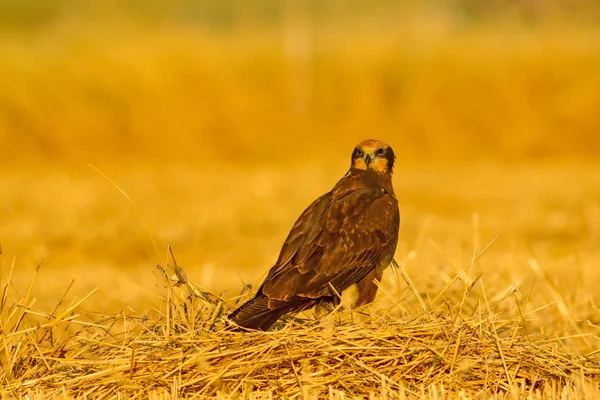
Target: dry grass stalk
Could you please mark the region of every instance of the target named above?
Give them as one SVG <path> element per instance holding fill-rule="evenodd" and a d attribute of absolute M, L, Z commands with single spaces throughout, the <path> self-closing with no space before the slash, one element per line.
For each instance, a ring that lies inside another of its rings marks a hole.
<path fill-rule="evenodd" d="M 152 399 L 188 397 L 245 398 L 324 398 L 337 399 L 361 397 L 389 399 L 415 397 L 434 398 L 543 398 L 599 396 L 600 358 L 597 353 L 582 357 L 572 356 L 561 350 L 560 342 L 569 342 L 569 336 L 552 340 L 522 332 L 522 318 L 503 320 L 494 313 L 494 304 L 487 304 L 470 317 L 453 316 L 442 308 L 427 307 L 400 320 L 389 313 L 380 312 L 363 324 L 344 322 L 349 312 L 341 312 L 334 324 L 326 322 L 332 315 L 316 320 L 290 319 L 273 332 L 240 333 L 228 331 L 225 316 L 234 305 L 231 300 L 206 291 L 188 280 L 184 270 L 175 263 L 173 267 L 158 267 L 163 279 L 166 304 L 164 308 L 141 318 L 123 314 L 94 316 L 93 322 L 84 322 L 79 309 L 85 298 L 72 303 L 60 313 L 58 306 L 49 314 L 32 311 L 34 278 L 22 298 L 12 290 L 10 280 L 4 283 L 1 307 L 1 371 L 3 397 L 28 398 L 147 397 Z"/>

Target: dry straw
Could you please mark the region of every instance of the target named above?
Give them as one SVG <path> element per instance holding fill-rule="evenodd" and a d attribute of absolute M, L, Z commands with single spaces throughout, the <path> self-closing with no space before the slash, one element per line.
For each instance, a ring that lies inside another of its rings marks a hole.
<path fill-rule="evenodd" d="M 158 267 L 164 290 L 164 306 L 144 316 L 86 314 L 79 310 L 87 298 L 65 305 L 65 295 L 51 313 L 34 312 L 33 278 L 25 294 L 19 296 L 10 280 L 14 263 L 2 274 L 9 279 L 2 282 L 0 353 L 3 398 L 170 398 L 326 398 L 330 399 L 363 398 L 399 399 L 406 398 L 581 398 L 600 397 L 599 381 L 600 369 L 598 352 L 576 357 L 560 349 L 568 337 L 551 340 L 524 332 L 523 317 L 503 320 L 494 311 L 494 305 L 486 301 L 470 316 L 466 317 L 459 312 L 461 304 L 429 308 L 423 300 L 416 302 L 426 308 L 394 317 L 389 311 L 372 314 L 336 310 L 318 319 L 287 319 L 270 332 L 234 332 L 229 330 L 225 317 L 239 301 L 247 298 L 248 292 L 232 300 L 207 292 L 188 280 L 184 270 L 180 266 Z M 464 297 L 475 283 L 471 282 L 465 291 Z M 410 283 L 410 278 L 401 270 L 403 277 Z"/>

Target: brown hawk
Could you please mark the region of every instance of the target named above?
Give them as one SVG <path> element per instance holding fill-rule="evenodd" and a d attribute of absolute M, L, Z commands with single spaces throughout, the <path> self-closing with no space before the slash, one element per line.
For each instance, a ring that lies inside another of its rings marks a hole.
<path fill-rule="evenodd" d="M 350 169 L 331 190 L 314 201 L 298 218 L 284 243 L 277 261 L 252 299 L 239 307 L 228 317 L 239 326 L 250 329 L 267 330 L 283 315 L 308 309 L 320 303 L 339 303 L 338 294 L 353 285 L 357 285 L 357 297 L 353 304 L 354 308 L 372 302 L 378 289 L 373 279 L 381 280 L 384 269 L 391 263 L 397 244 L 400 218 L 398 204 L 392 185 L 392 175 L 395 157 L 391 147 L 379 140 L 370 139 L 360 142 L 352 153 Z"/>

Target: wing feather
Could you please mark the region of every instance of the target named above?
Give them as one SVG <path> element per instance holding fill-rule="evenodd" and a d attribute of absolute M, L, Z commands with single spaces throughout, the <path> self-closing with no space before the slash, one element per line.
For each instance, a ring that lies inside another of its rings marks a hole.
<path fill-rule="evenodd" d="M 339 292 L 356 283 L 378 266 L 387 253 L 395 250 L 397 240 L 399 216 L 397 202 L 394 196 L 379 188 L 362 188 L 345 192 L 337 198 L 333 192 L 323 195 L 309 206 L 296 222 L 286 240 L 276 264 L 270 271 L 261 288 L 261 292 L 274 301 L 287 301 L 295 297 L 316 298 L 333 295 L 330 284 Z"/>

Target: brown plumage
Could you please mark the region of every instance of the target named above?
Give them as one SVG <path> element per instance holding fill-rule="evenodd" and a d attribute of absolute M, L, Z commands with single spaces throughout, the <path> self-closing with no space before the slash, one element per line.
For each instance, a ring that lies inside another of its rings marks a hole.
<path fill-rule="evenodd" d="M 282 248 L 278 259 L 253 298 L 236 309 L 229 317 L 238 326 L 249 329 L 268 330 L 282 315 L 308 309 L 320 303 L 336 303 L 340 300 L 336 294 L 356 284 L 358 295 L 353 307 L 373 302 L 378 288 L 373 280 L 381 280 L 383 271 L 392 260 L 397 244 L 400 217 L 397 200 L 392 185 L 392 174 L 395 157 L 392 148 L 380 141 L 371 139 L 359 143 L 352 153 L 351 169 L 330 191 L 317 199 L 302 213 L 292 228 Z"/>

